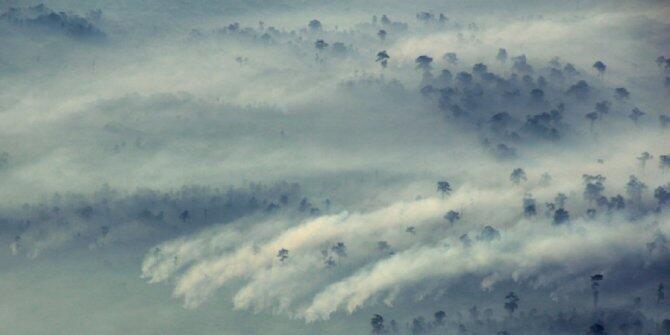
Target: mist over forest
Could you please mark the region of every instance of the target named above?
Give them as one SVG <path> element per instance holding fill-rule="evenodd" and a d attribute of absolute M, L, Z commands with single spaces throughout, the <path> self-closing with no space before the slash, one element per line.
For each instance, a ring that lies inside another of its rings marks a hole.
<path fill-rule="evenodd" d="M 279 334 L 467 334 L 524 335 L 529 334 L 670 335 L 670 201 L 670 4 L 666 1 L 506 1 L 290 0 L 162 1 L 0 0 L 0 334 Z"/>

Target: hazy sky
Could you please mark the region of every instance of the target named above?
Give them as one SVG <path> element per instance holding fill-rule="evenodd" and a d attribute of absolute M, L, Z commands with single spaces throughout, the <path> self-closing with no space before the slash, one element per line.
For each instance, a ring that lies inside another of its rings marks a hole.
<path fill-rule="evenodd" d="M 26 1 L 0 0 L 0 245 L 0 334 L 391 334 L 492 334 L 588 334 L 597 323 L 610 334 L 662 333 L 670 309 L 659 283 L 669 287 L 670 173 L 670 5 L 665 1 L 308 1 Z M 374 314 L 383 315 L 383 326 L 370 326 Z M 445 310 L 444 321 L 434 314 Z"/>

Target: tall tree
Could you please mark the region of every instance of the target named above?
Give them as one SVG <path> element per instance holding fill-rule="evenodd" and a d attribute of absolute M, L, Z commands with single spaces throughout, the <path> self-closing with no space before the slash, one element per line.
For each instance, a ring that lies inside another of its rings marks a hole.
<path fill-rule="evenodd" d="M 509 292 L 505 297 L 505 302 L 504 307 L 508 312 L 510 317 L 513 317 L 514 312 L 518 309 L 518 303 L 520 300 L 517 295 L 513 292 Z"/>
<path fill-rule="evenodd" d="M 378 62 L 381 64 L 382 68 L 386 68 L 388 63 L 388 61 L 390 58 L 390 57 L 385 49 L 382 51 L 378 52 L 376 57 L 376 62 Z"/>

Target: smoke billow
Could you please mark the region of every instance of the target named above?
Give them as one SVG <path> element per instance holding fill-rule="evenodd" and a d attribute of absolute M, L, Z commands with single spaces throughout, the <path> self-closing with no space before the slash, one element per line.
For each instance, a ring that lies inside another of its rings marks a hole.
<path fill-rule="evenodd" d="M 393 2 L 199 1 L 194 3 L 121 1 L 112 3 L 56 0 L 0 3 L 0 212 L 0 265 L 9 270 L 0 275 L 0 332 L 14 334 L 56 333 L 331 334 L 666 334 L 670 329 L 667 298 L 670 221 L 670 109 L 670 25 L 667 4 L 659 2 L 570 3 L 528 2 Z"/>

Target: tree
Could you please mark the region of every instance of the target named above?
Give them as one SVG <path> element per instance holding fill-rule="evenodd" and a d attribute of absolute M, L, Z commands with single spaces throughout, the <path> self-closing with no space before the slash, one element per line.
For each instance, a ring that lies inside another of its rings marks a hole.
<path fill-rule="evenodd" d="M 498 240 L 502 237 L 501 236 L 498 230 L 492 227 L 487 225 L 482 230 L 479 235 L 477 239 L 481 241 L 491 241 Z"/>
<path fill-rule="evenodd" d="M 531 90 L 530 95 L 531 97 L 534 102 L 541 102 L 544 98 L 544 91 L 540 89 L 536 88 Z"/>
<path fill-rule="evenodd" d="M 647 185 L 641 181 L 634 175 L 630 175 L 628 183 L 626 185 L 626 191 L 630 199 L 634 202 L 639 204 L 641 202 L 643 193 L 647 189 Z"/>
<path fill-rule="evenodd" d="M 387 35 L 387 31 L 383 29 L 380 29 L 377 33 L 377 35 L 383 43 L 386 39 Z"/>
<path fill-rule="evenodd" d="M 615 89 L 615 97 L 619 100 L 625 100 L 629 98 L 630 96 L 630 92 L 624 87 L 620 87 Z"/>
<path fill-rule="evenodd" d="M 576 69 L 573 64 L 567 62 L 563 69 L 563 71 L 569 75 L 578 75 L 579 73 Z"/>
<path fill-rule="evenodd" d="M 601 116 L 608 114 L 611 107 L 611 102 L 606 100 L 602 100 L 604 101 L 597 102 L 595 106 L 595 111 Z"/>
<path fill-rule="evenodd" d="M 434 323 L 439 326 L 444 325 L 446 317 L 446 313 L 445 312 L 440 310 L 434 313 Z"/>
<path fill-rule="evenodd" d="M 481 63 L 478 63 L 473 66 L 472 72 L 479 75 L 482 75 L 487 72 L 488 68 L 485 64 Z"/>
<path fill-rule="evenodd" d="M 179 218 L 182 222 L 186 222 L 189 219 L 190 215 L 189 211 L 188 210 L 184 210 L 179 214 Z"/>
<path fill-rule="evenodd" d="M 628 117 L 633 121 L 635 125 L 638 125 L 638 122 L 641 117 L 645 115 L 645 113 L 640 110 L 640 109 L 636 107 L 632 109 Z"/>
<path fill-rule="evenodd" d="M 315 19 L 314 19 L 310 21 L 308 25 L 309 30 L 313 32 L 318 32 L 322 30 L 322 26 L 321 22 Z"/>
<path fill-rule="evenodd" d="M 523 202 L 523 211 L 525 216 L 528 217 L 534 216 L 537 214 L 536 203 L 535 199 L 533 199 L 531 195 L 529 194 L 528 194 L 524 197 Z"/>
<path fill-rule="evenodd" d="M 553 219 L 554 224 L 558 225 L 569 221 L 569 212 L 563 208 L 559 208 L 554 212 Z"/>
<path fill-rule="evenodd" d="M 554 200 L 558 208 L 564 208 L 566 202 L 568 198 L 564 193 L 558 193 L 555 198 Z"/>
<path fill-rule="evenodd" d="M 324 264 L 325 264 L 327 268 L 331 268 L 336 266 L 336 264 L 335 260 L 331 257 L 326 257 L 325 261 L 324 259 Z"/>
<path fill-rule="evenodd" d="M 666 154 L 668 155 L 659 155 L 659 165 L 661 169 L 666 169 L 670 168 L 670 154 Z"/>
<path fill-rule="evenodd" d="M 380 20 L 381 24 L 385 26 L 390 25 L 392 22 L 390 20 L 387 16 L 388 15 L 383 14 Z"/>
<path fill-rule="evenodd" d="M 585 113 L 585 117 L 590 123 L 590 128 L 592 131 L 595 124 L 595 123 L 599 117 L 597 112 L 591 112 L 586 114 Z"/>
<path fill-rule="evenodd" d="M 390 58 L 386 50 L 384 50 L 377 53 L 376 63 L 377 62 L 379 62 L 381 64 L 382 68 L 386 68 L 388 63 L 388 61 Z"/>
<path fill-rule="evenodd" d="M 315 47 L 318 51 L 322 51 L 326 49 L 329 45 L 330 44 L 326 43 L 323 39 L 319 39 L 314 43 Z"/>
<path fill-rule="evenodd" d="M 508 312 L 510 317 L 512 317 L 514 313 L 518 308 L 518 303 L 520 300 L 517 295 L 513 292 L 509 292 L 505 297 L 505 302 L 504 307 Z"/>
<path fill-rule="evenodd" d="M 670 184 L 665 185 L 667 186 L 660 186 L 656 188 L 654 192 L 654 196 L 657 200 L 659 206 L 663 206 L 669 204 L 670 204 Z"/>
<path fill-rule="evenodd" d="M 670 335 L 670 319 L 664 319 L 662 322 L 662 326 L 661 326 L 664 333 L 664 335 Z"/>
<path fill-rule="evenodd" d="M 346 247 L 344 243 L 342 242 L 337 242 L 333 247 L 332 245 L 331 250 L 340 257 L 344 257 L 347 255 L 346 252 Z"/>
<path fill-rule="evenodd" d="M 448 52 L 444 54 L 443 59 L 449 63 L 450 64 L 455 64 L 458 62 L 458 58 L 456 53 L 452 52 Z"/>
<path fill-rule="evenodd" d="M 601 323 L 596 323 L 592 325 L 591 325 L 589 329 L 589 335 L 607 335 L 607 334 L 604 327 Z"/>
<path fill-rule="evenodd" d="M 480 313 L 478 308 L 476 307 L 478 306 L 472 306 L 468 311 L 472 320 L 474 321 L 478 321 L 479 319 Z"/>
<path fill-rule="evenodd" d="M 597 61 L 593 64 L 593 68 L 601 75 L 602 75 L 605 73 L 606 69 L 607 66 L 601 61 Z"/>
<path fill-rule="evenodd" d="M 412 334 L 413 335 L 418 335 L 423 334 L 426 330 L 426 322 L 424 318 L 420 316 L 421 317 L 414 318 L 410 326 L 410 330 Z"/>
<path fill-rule="evenodd" d="M 453 223 L 459 220 L 460 218 L 460 213 L 452 210 L 449 210 L 444 216 L 444 217 L 449 223 Z"/>
<path fill-rule="evenodd" d="M 523 182 L 527 181 L 527 179 L 525 171 L 521 168 L 515 168 L 510 175 L 510 180 L 514 183 L 518 185 L 519 184 L 523 181 Z"/>
<path fill-rule="evenodd" d="M 646 162 L 649 160 L 653 159 L 653 155 L 645 151 L 638 157 L 637 158 L 638 161 L 640 161 L 640 164 L 643 169 L 646 165 Z"/>
<path fill-rule="evenodd" d="M 591 285 L 593 297 L 593 303 L 594 309 L 598 309 L 599 295 L 599 291 L 600 281 L 602 281 L 604 277 L 602 274 L 595 274 L 590 277 L 591 281 Z"/>
<path fill-rule="evenodd" d="M 429 71 L 431 68 L 431 64 L 433 60 L 434 59 L 426 55 L 421 55 L 415 59 L 416 66 L 418 69 L 422 69 L 424 71 Z"/>
<path fill-rule="evenodd" d="M 448 181 L 438 181 L 437 184 L 437 191 L 441 193 L 442 193 L 442 197 L 449 194 L 452 190 L 450 185 Z"/>
<path fill-rule="evenodd" d="M 278 251 L 277 256 L 279 258 L 280 262 L 284 262 L 289 256 L 289 250 L 283 248 Z"/>
<path fill-rule="evenodd" d="M 661 303 L 664 299 L 665 298 L 664 291 L 664 287 L 663 283 L 659 283 L 657 290 L 657 305 Z"/>
<path fill-rule="evenodd" d="M 659 122 L 660 122 L 662 127 L 664 128 L 670 125 L 670 115 L 659 115 Z M 666 85 L 668 86 L 666 87 L 670 87 L 670 85 Z M 669 83 L 670 84 L 670 81 L 666 81 Z M 670 79 L 670 77 L 668 78 L 665 79 Z"/>
<path fill-rule="evenodd" d="M 500 48 L 496 56 L 496 59 L 502 63 L 506 62 L 508 57 L 508 54 L 505 48 Z"/>
<path fill-rule="evenodd" d="M 592 175 L 584 174 L 582 177 L 585 184 L 585 189 L 583 194 L 584 198 L 590 202 L 592 202 L 598 199 L 602 196 L 602 192 L 604 191 L 604 182 L 606 178 L 600 175 Z"/>
<path fill-rule="evenodd" d="M 533 68 L 532 67 L 527 61 L 527 60 L 526 56 L 522 54 L 523 55 L 517 56 L 512 58 L 513 64 L 513 68 L 517 71 L 523 73 L 528 73 L 533 72 Z"/>
<path fill-rule="evenodd" d="M 546 172 L 541 175 L 539 183 L 542 186 L 548 186 L 551 184 L 552 178 L 550 174 Z"/>
<path fill-rule="evenodd" d="M 440 25 L 444 25 L 448 20 L 448 18 L 442 13 L 440 13 L 438 18 L 438 22 Z"/>
<path fill-rule="evenodd" d="M 372 318 L 370 322 L 372 329 L 372 334 L 383 334 L 385 333 L 384 320 L 382 316 L 378 314 L 375 314 Z"/>
<path fill-rule="evenodd" d="M 566 94 L 571 95 L 578 99 L 585 99 L 588 97 L 591 90 L 589 85 L 584 80 L 580 80 L 575 84 L 569 87 L 567 91 L 566 90 Z"/>
<path fill-rule="evenodd" d="M 472 242 L 468 234 L 464 234 L 459 237 L 459 240 L 463 246 L 464 247 L 466 248 L 471 246 Z"/>

